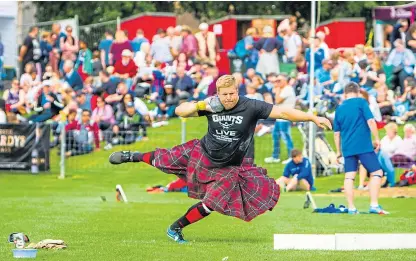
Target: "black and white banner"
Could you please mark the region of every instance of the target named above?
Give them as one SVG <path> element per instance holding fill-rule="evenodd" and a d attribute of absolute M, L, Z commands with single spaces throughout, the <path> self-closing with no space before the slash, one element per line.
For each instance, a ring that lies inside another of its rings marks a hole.
<path fill-rule="evenodd" d="M 50 155 L 49 156 L 50 148 L 50 126 L 45 124 L 0 124 L 0 170 L 17 170 L 37 172 L 40 171 L 49 171 L 50 167 L 49 161 Z"/>

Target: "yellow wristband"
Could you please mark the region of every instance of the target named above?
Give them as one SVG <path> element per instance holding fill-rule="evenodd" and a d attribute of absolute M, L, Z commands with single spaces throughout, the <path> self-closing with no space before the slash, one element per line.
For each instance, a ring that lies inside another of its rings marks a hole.
<path fill-rule="evenodd" d="M 197 110 L 197 111 L 206 110 L 206 103 L 203 101 L 198 101 L 196 106 Z"/>

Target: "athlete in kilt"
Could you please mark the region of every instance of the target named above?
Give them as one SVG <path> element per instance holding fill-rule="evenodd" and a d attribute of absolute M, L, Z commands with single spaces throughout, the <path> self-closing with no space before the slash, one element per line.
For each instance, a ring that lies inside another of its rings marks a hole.
<path fill-rule="evenodd" d="M 273 179 L 268 177 L 266 169 L 258 167 L 253 163 L 254 153 L 253 133 L 258 119 L 275 118 L 285 119 L 293 121 L 312 121 L 320 127 L 332 128 L 331 123 L 325 118 L 319 117 L 290 108 L 274 106 L 270 104 L 238 95 L 238 88 L 235 78 L 230 75 L 224 75 L 216 81 L 217 95 L 198 102 L 185 102 L 176 108 L 176 115 L 183 117 L 206 116 L 208 120 L 208 133 L 200 140 L 193 140 L 169 149 L 158 149 L 146 153 L 123 151 L 112 153 L 109 160 L 112 164 L 119 164 L 129 162 L 144 162 L 157 168 L 166 173 L 174 174 L 185 181 L 188 187 L 188 197 L 201 200 L 170 226 L 167 231 L 168 236 L 179 243 L 185 243 L 182 232 L 183 228 L 206 217 L 213 211 L 226 215 L 236 217 L 245 221 L 249 221 L 268 210 L 272 210 L 278 201 L 280 193 L 280 188 Z"/>

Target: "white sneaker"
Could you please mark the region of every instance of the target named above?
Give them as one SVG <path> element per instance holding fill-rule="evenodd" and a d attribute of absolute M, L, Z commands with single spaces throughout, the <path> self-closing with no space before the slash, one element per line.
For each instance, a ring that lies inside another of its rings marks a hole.
<path fill-rule="evenodd" d="M 263 125 L 261 129 L 257 132 L 257 136 L 260 137 L 266 134 L 266 133 L 270 133 L 271 131 L 271 127 Z"/>
<path fill-rule="evenodd" d="M 266 163 L 278 163 L 282 160 L 279 159 L 276 159 L 272 157 L 267 157 L 269 158 L 265 158 L 264 161 Z"/>
<path fill-rule="evenodd" d="M 287 164 L 293 159 L 289 158 L 287 159 L 283 161 L 282 160 L 282 164 L 286 165 Z"/>
<path fill-rule="evenodd" d="M 111 150 L 112 148 L 112 144 L 111 143 L 107 143 L 109 144 L 105 145 L 104 150 Z"/>

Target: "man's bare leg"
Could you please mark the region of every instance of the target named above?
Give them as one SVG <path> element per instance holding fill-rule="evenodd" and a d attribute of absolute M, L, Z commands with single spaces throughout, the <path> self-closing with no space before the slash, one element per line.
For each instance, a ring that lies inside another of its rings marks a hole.
<path fill-rule="evenodd" d="M 344 191 L 346 198 L 349 210 L 356 210 L 356 208 L 354 204 L 354 182 L 356 174 L 356 172 L 348 172 L 345 174 L 344 185 Z"/>

